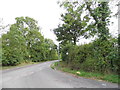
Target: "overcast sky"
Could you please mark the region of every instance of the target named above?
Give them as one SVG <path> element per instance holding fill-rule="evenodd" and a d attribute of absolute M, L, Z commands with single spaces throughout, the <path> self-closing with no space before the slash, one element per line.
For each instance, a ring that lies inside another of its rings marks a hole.
<path fill-rule="evenodd" d="M 52 30 L 57 27 L 60 22 L 60 15 L 63 11 L 63 9 L 61 9 L 57 3 L 57 0 L 0 0 L 0 18 L 3 18 L 4 23 L 5 25 L 9 24 L 13 24 L 15 22 L 15 18 L 17 17 L 24 16 L 28 16 L 33 18 L 38 21 L 39 26 L 42 28 L 42 34 L 43 34 L 45 38 L 49 38 L 53 40 L 57 45 L 59 43 L 56 41 L 56 37 L 51 30 Z M 117 32 L 118 28 L 118 22 L 117 17 L 116 19 L 115 17 L 110 20 L 115 23 L 110 27 L 110 31 L 114 36 L 118 35 L 116 34 L 118 31 Z M 114 13 L 118 12 L 117 11 L 117 5 L 116 8 L 113 4 L 114 4 L 113 2 L 111 7 L 111 8 Z M 88 40 L 82 40 L 80 43 L 88 42 Z M 59 0 L 61 1 L 63 0 Z"/>

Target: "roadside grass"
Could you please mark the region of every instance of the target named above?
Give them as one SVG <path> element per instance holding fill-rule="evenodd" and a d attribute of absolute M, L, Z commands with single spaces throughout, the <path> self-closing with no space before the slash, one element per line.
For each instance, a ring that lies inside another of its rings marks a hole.
<path fill-rule="evenodd" d="M 20 67 L 29 65 L 41 63 L 42 62 L 24 62 L 20 64 L 15 66 L 0 66 L 0 70 L 10 69 Z"/>
<path fill-rule="evenodd" d="M 120 83 L 120 80 L 119 75 L 108 74 L 104 74 L 91 72 L 86 72 L 82 70 L 72 70 L 68 67 L 65 67 L 67 66 L 63 64 L 65 63 L 60 62 L 56 62 L 52 64 L 51 67 L 53 69 L 57 69 L 61 71 L 67 72 L 73 74 L 77 76 L 79 76 L 83 77 L 97 80 L 101 81 L 101 80 L 114 83 Z"/>

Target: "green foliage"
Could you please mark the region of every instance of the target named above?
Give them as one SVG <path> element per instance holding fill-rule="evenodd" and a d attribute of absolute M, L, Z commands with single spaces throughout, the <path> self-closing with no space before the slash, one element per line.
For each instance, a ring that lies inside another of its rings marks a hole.
<path fill-rule="evenodd" d="M 25 54 L 26 56 L 26 51 L 25 40 L 20 31 L 16 30 L 18 28 L 14 25 L 11 25 L 10 31 L 6 34 L 5 33 L 2 37 L 2 64 L 5 65 L 16 65 L 23 61 Z"/>
<path fill-rule="evenodd" d="M 55 64 L 54 62 L 52 66 L 51 64 L 51 68 L 54 69 L 63 70 L 61 71 L 67 72 L 73 74 L 77 76 L 89 78 L 99 80 L 103 80 L 114 83 L 120 83 L 120 80 L 119 75 L 111 74 L 95 73 L 96 72 L 87 72 L 83 70 L 79 69 L 81 70 L 74 70 L 69 68 L 69 66 L 67 66 L 67 64 L 63 62 L 55 62 Z"/>
<path fill-rule="evenodd" d="M 65 13 L 61 15 L 63 23 L 64 24 L 59 25 L 58 28 L 54 29 L 54 33 L 55 33 L 58 39 L 56 40 L 61 41 L 63 42 L 61 43 L 64 43 L 69 42 L 74 44 L 75 46 L 77 41 L 78 42 L 80 36 L 85 36 L 85 34 L 86 30 L 84 29 L 87 25 L 88 20 L 89 22 L 89 18 L 86 14 L 82 19 L 81 16 L 82 18 L 82 13 L 84 10 L 84 8 L 85 4 L 80 5 L 79 3 L 75 2 L 71 2 L 65 1 L 67 2 L 64 2 L 61 4 L 60 5 L 65 8 L 66 12 Z"/>
<path fill-rule="evenodd" d="M 2 38 L 0 38 L 0 66 L 2 63 Z"/>
<path fill-rule="evenodd" d="M 37 20 L 36 22 L 33 18 L 25 17 L 17 17 L 16 19 L 16 23 L 10 26 L 10 29 L 8 33 L 3 35 L 2 36 L 2 65 L 5 66 L 12 66 L 20 64 L 20 63 L 29 61 L 38 62 L 46 60 L 50 60 L 57 59 L 57 51 L 55 47 L 55 45 L 52 40 L 44 39 L 44 38 L 39 31 L 38 25 L 37 24 Z"/>
<path fill-rule="evenodd" d="M 72 69 L 77 69 L 75 70 L 81 69 L 87 71 L 93 72 L 110 73 L 117 73 L 119 65 L 118 63 L 119 58 L 118 51 L 118 46 L 117 41 L 120 39 L 112 38 L 112 37 L 109 32 L 108 26 L 110 21 L 110 17 L 111 12 L 109 8 L 109 2 L 99 2 L 92 0 L 91 2 L 87 2 L 87 0 L 84 1 L 80 3 L 76 1 L 77 2 L 74 2 L 66 1 L 61 4 L 61 8 L 62 6 L 64 7 L 66 11 L 65 13 L 61 15 L 63 23 L 63 24 L 58 26 L 58 28 L 54 30 L 54 32 L 56 35 L 58 39 L 58 41 L 61 41 L 61 45 L 62 60 Z M 97 38 L 92 42 L 91 43 L 78 46 L 77 47 L 76 43 L 79 39 L 80 36 L 82 36 L 87 39 L 88 38 L 92 36 Z"/>
<path fill-rule="evenodd" d="M 68 67 L 69 65 L 71 69 L 75 69 L 77 70 L 79 69 L 91 72 L 95 72 L 110 73 L 117 73 L 118 67 L 118 52 L 117 54 L 118 50 L 117 39 L 113 38 L 109 39 L 111 40 L 105 42 L 105 41 L 100 43 L 100 40 L 99 39 L 91 43 L 78 46 L 74 45 L 68 44 L 65 46 L 64 47 L 62 53 L 62 60 L 66 63 L 67 63 Z M 102 52 L 103 50 L 104 52 L 104 53 Z M 104 44 L 106 45 L 103 45 Z"/>
<path fill-rule="evenodd" d="M 109 31 L 108 27 L 110 20 L 111 15 L 110 17 L 111 12 L 109 8 L 109 7 L 108 3 L 110 2 L 98 2 L 96 1 L 88 2 L 86 0 L 85 5 L 86 3 L 86 8 L 89 12 L 90 13 L 90 17 L 92 17 L 93 18 L 95 22 L 93 24 L 93 22 L 89 24 L 88 28 L 90 32 L 89 34 L 92 34 L 93 36 L 97 34 L 97 36 L 103 40 L 107 40 L 109 37 Z M 91 8 L 92 7 L 94 8 Z"/>
<path fill-rule="evenodd" d="M 52 60 L 53 58 L 54 60 L 58 59 L 57 50 L 57 45 L 55 45 L 53 41 L 50 39 L 45 39 L 46 47 L 48 51 L 46 59 Z"/>

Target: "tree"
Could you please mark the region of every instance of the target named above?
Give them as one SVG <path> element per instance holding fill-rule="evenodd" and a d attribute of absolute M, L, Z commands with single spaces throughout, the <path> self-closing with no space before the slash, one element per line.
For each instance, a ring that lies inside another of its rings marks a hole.
<path fill-rule="evenodd" d="M 3 47 L 2 54 L 2 64 L 3 66 L 14 65 L 20 64 L 20 63 L 28 61 L 38 62 L 46 60 L 51 60 L 56 58 L 57 54 L 56 55 L 56 50 L 55 45 L 53 41 L 49 39 L 45 39 L 39 31 L 39 30 L 38 26 L 37 21 L 32 18 L 26 17 L 17 17 L 16 19 L 16 23 L 15 23 L 10 26 L 10 30 L 5 34 L 2 35 L 2 49 Z"/>
<path fill-rule="evenodd" d="M 28 42 L 27 46 L 28 44 L 27 48 L 28 46 L 29 55 L 31 60 L 34 61 L 38 61 L 36 62 L 44 60 L 44 53 L 43 48 L 44 48 L 43 44 L 44 42 L 44 38 L 41 34 L 41 33 L 36 30 L 31 30 L 33 31 L 29 31 L 29 33 L 27 35 L 27 40 L 26 41 Z"/>
<path fill-rule="evenodd" d="M 110 34 L 109 33 L 108 24 L 109 26 L 110 19 L 110 15 L 111 11 L 110 11 L 108 3 L 110 2 L 95 2 L 97 1 L 87 2 L 86 0 L 85 4 L 86 2 L 86 8 L 89 12 L 91 17 L 93 18 L 95 22 L 93 24 L 93 22 L 88 26 L 88 30 L 89 28 L 93 34 L 94 32 L 95 36 L 97 34 L 98 37 L 102 40 L 107 40 L 108 39 Z M 90 26 L 93 26 L 91 30 L 90 27 Z M 94 7 L 96 8 L 91 8 Z M 95 28 L 97 29 L 92 29 Z"/>
<path fill-rule="evenodd" d="M 12 26 L 11 24 L 10 31 L 6 34 L 2 35 L 2 65 L 15 65 L 19 64 L 24 60 L 27 53 L 26 47 L 25 43 L 26 44 L 25 40 L 21 33 L 21 31 L 18 31 L 16 26 L 14 23 Z"/>
<path fill-rule="evenodd" d="M 28 17 L 17 17 L 16 20 L 16 25 L 19 31 L 21 31 L 23 36 L 24 36 L 25 40 L 26 40 L 26 44 L 29 55 L 27 57 L 30 59 L 28 60 L 37 61 L 41 61 L 43 59 L 42 55 L 41 46 L 44 41 L 44 38 L 39 31 L 39 27 L 38 26 L 37 21 L 32 18 Z"/>
<path fill-rule="evenodd" d="M 47 56 L 49 60 L 58 59 L 57 50 L 57 45 L 54 44 L 53 40 L 49 39 L 45 39 L 45 43 L 46 47 L 47 51 L 46 49 L 47 53 Z"/>
<path fill-rule="evenodd" d="M 113 68 L 114 68 L 114 65 L 117 65 L 112 63 L 118 60 L 116 59 L 118 58 L 114 59 L 114 60 L 109 58 L 108 60 L 108 57 L 112 57 L 113 55 L 110 56 L 108 56 L 112 53 L 114 53 L 114 55 L 115 56 L 117 57 L 116 53 L 112 51 L 111 50 L 111 49 L 116 50 L 117 53 L 117 49 L 114 49 L 114 43 L 110 43 L 112 42 L 111 36 L 109 32 L 108 26 L 110 21 L 110 19 L 111 15 L 110 17 L 111 12 L 109 8 L 109 7 L 108 3 L 110 2 L 99 2 L 93 1 L 91 2 L 85 2 L 86 6 L 86 8 L 89 12 L 91 17 L 93 18 L 94 22 L 90 23 L 90 26 L 89 24 L 88 28 L 91 32 L 93 35 L 94 37 L 95 35 L 99 38 L 95 40 L 93 44 L 94 46 L 93 50 L 94 49 L 95 50 L 94 57 L 99 60 L 98 67 L 101 68 L 102 71 L 100 72 L 108 72 L 105 70 L 108 70 L 109 66 Z M 118 67 L 116 66 L 115 66 L 116 68 Z M 93 27 L 90 27 L 91 26 Z"/>
<path fill-rule="evenodd" d="M 88 16 L 86 15 L 82 18 L 81 18 L 84 8 L 85 4 L 81 4 L 77 2 L 70 2 L 66 1 L 68 2 L 64 2 L 61 4 L 60 5 L 64 7 L 66 11 L 66 13 L 61 15 L 63 23 L 63 24 L 58 26 L 58 28 L 54 29 L 54 32 L 58 38 L 57 40 L 59 41 L 66 42 L 64 43 L 69 42 L 74 43 L 74 45 L 75 45 L 77 41 L 78 41 L 80 36 L 85 36 L 85 34 L 86 30 L 84 29 L 87 25 L 87 23 L 89 20 Z"/>

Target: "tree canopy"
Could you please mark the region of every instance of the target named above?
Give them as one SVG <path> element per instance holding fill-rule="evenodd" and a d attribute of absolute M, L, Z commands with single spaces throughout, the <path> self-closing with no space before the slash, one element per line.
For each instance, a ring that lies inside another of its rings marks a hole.
<path fill-rule="evenodd" d="M 32 18 L 28 17 L 17 17 L 16 19 L 15 17 L 16 23 L 11 25 L 10 28 L 9 32 L 6 33 L 8 34 L 3 34 L 2 37 L 2 49 L 3 47 L 2 54 L 2 64 L 5 65 L 16 65 L 21 63 L 22 62 L 30 61 L 37 62 L 41 61 L 57 59 L 57 49 L 55 48 L 56 46 L 52 40 L 46 39 L 44 38 L 40 32 L 39 25 L 38 27 L 37 21 Z"/>
<path fill-rule="evenodd" d="M 82 4 L 82 5 L 77 2 L 72 2 L 74 3 L 70 2 L 66 2 L 68 1 L 61 3 L 60 5 L 65 8 L 66 12 L 65 13 L 61 15 L 63 23 L 63 24 L 58 26 L 58 28 L 54 29 L 54 32 L 58 38 L 57 40 L 59 41 L 66 42 L 68 41 L 72 43 L 76 44 L 76 42 L 78 42 L 80 36 L 85 36 L 85 34 L 86 30 L 84 29 L 87 25 L 87 22 L 89 22 L 89 18 L 86 14 L 82 19 L 81 16 L 82 18 L 82 14 L 85 8 L 84 9 L 85 4 Z"/>

